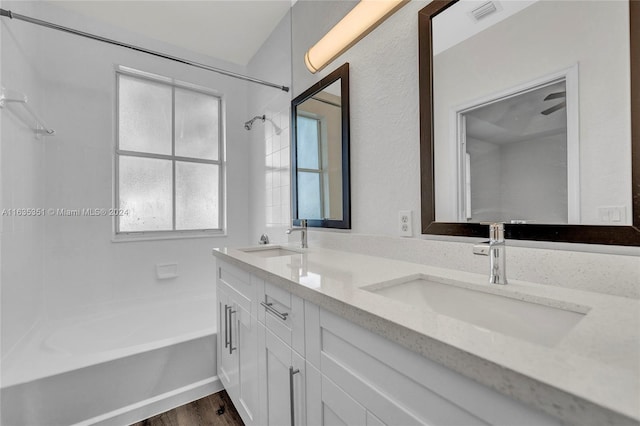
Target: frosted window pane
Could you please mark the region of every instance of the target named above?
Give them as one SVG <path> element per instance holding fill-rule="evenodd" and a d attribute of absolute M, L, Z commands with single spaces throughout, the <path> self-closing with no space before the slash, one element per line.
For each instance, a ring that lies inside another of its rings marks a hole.
<path fill-rule="evenodd" d="M 296 122 L 297 124 L 297 168 L 316 169 L 320 169 L 318 154 L 318 141 L 319 137 L 318 126 L 318 120 L 312 119 L 298 115 Z"/>
<path fill-rule="evenodd" d="M 181 162 L 176 162 L 176 229 L 180 230 L 197 229 L 219 229 L 218 192 L 219 174 L 217 165 Z"/>
<path fill-rule="evenodd" d="M 119 208 L 129 210 L 129 215 L 120 216 L 120 232 L 158 231 L 172 229 L 172 166 L 171 161 L 135 157 L 119 156 Z"/>
<path fill-rule="evenodd" d="M 323 219 L 321 207 L 320 182 L 320 173 L 298 172 L 298 219 Z"/>
<path fill-rule="evenodd" d="M 200 93 L 175 88 L 175 147 L 177 156 L 200 158 L 214 160 L 218 160 L 219 126 L 219 102 L 218 98 Z"/>
<path fill-rule="evenodd" d="M 162 154 L 171 154 L 172 135 L 172 88 L 169 86 L 127 76 L 119 75 L 119 149 Z"/>

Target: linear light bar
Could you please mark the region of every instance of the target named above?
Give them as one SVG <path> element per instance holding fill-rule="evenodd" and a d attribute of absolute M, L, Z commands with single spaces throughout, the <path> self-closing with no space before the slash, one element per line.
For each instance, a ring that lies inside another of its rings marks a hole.
<path fill-rule="evenodd" d="M 305 53 L 305 63 L 308 69 L 312 73 L 318 72 L 365 36 L 410 0 L 361 0 L 358 4 L 321 39 Z"/>

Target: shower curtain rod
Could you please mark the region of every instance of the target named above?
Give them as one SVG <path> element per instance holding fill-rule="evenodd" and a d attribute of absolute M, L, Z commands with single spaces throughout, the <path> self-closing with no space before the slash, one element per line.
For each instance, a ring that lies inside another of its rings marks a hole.
<path fill-rule="evenodd" d="M 170 60 L 227 76 L 259 84 L 279 89 L 286 92 L 289 92 L 289 87 L 276 84 L 244 75 L 214 67 L 177 57 L 150 50 L 144 48 L 85 32 L 66 27 L 34 18 L 19 14 L 0 8 L 0 16 L 6 17 L 19 20 L 65 32 L 91 39 L 111 44 L 158 57 Z"/>

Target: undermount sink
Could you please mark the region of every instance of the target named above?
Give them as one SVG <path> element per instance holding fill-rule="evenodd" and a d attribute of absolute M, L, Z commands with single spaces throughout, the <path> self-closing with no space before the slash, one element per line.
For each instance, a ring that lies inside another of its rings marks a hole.
<path fill-rule="evenodd" d="M 278 257 L 285 256 L 298 255 L 302 253 L 292 250 L 286 249 L 282 247 L 278 246 L 265 246 L 263 247 L 253 247 L 244 249 L 240 249 L 240 251 L 259 257 L 267 258 L 272 257 Z"/>
<path fill-rule="evenodd" d="M 466 288 L 462 282 L 457 285 L 453 281 L 424 275 L 416 276 L 414 275 L 390 282 L 372 285 L 362 289 L 423 309 L 429 309 L 437 313 L 470 323 L 475 326 L 551 347 L 556 345 L 586 314 L 559 308 Z"/>

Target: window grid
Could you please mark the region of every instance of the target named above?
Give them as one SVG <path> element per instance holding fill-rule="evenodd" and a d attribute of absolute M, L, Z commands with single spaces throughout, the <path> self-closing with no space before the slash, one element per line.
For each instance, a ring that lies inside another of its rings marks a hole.
<path fill-rule="evenodd" d="M 171 133 L 172 149 L 171 154 L 173 158 L 172 163 L 172 230 L 175 231 L 176 229 L 176 171 L 175 148 L 175 86 L 172 86 L 172 99 L 171 104 L 172 108 L 171 115 Z"/>
<path fill-rule="evenodd" d="M 136 73 L 119 70 L 116 74 L 116 146 L 115 177 L 116 181 L 115 190 L 115 205 L 119 210 L 120 206 L 119 186 L 120 186 L 119 164 L 121 156 L 169 160 L 172 164 L 172 230 L 120 231 L 120 217 L 115 215 L 115 235 L 148 235 L 179 234 L 200 234 L 207 231 L 213 231 L 220 234 L 223 230 L 224 218 L 224 198 L 223 193 L 224 185 L 223 156 L 222 101 L 220 97 L 203 88 L 199 89 L 190 85 L 182 84 L 162 78 L 157 79 Z M 130 77 L 158 84 L 163 84 L 171 87 L 171 155 L 153 153 L 140 151 L 124 150 L 119 149 L 120 139 L 119 125 L 120 121 L 120 76 Z M 191 163 L 218 165 L 218 228 L 176 230 L 176 161 Z M 217 117 L 218 125 L 217 160 L 212 160 L 194 157 L 176 156 L 175 143 L 175 96 L 176 88 L 202 94 L 216 98 L 218 104 Z"/>

